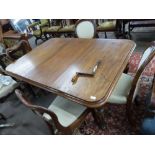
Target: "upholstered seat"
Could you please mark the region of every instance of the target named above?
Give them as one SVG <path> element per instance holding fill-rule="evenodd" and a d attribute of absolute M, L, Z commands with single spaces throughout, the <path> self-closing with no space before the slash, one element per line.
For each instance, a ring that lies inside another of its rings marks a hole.
<path fill-rule="evenodd" d="M 45 32 L 48 32 L 46 33 L 51 32 L 56 32 L 62 27 L 60 26 L 52 26 L 48 28 L 48 30 L 47 28 Z"/>
<path fill-rule="evenodd" d="M 127 98 L 129 94 L 129 90 L 130 91 L 133 80 L 133 77 L 129 75 L 123 73 L 121 76 L 121 77 L 115 87 L 111 95 L 108 100 L 109 103 L 120 104 L 126 104 L 127 102 Z M 138 66 L 138 70 L 141 67 L 144 62 L 149 56 L 152 52 L 152 47 L 149 47 L 144 53 Z M 139 88 L 139 81 L 138 79 L 136 86 L 132 101 L 134 101 L 135 98 L 138 90 Z"/>
<path fill-rule="evenodd" d="M 106 21 L 101 24 L 97 27 L 97 31 L 101 31 L 99 30 L 104 31 L 110 31 L 115 29 L 116 27 L 116 20 L 111 20 L 113 21 Z"/>
<path fill-rule="evenodd" d="M 57 116 L 59 121 L 62 126 L 66 127 L 70 125 L 76 120 L 77 120 L 77 118 L 81 116 L 81 115 L 86 109 L 87 108 L 79 104 L 77 104 L 73 102 L 62 97 L 58 97 L 60 96 L 56 97 L 54 101 L 51 104 L 48 109 L 54 112 Z M 47 119 L 49 120 L 51 119 L 49 115 L 47 114 L 42 115 Z"/>
<path fill-rule="evenodd" d="M 18 85 L 16 81 L 14 81 L 11 77 L 2 75 L 0 73 L 0 98 L 2 98 L 10 94 Z M 2 83 L 2 78 L 3 80 L 4 81 L 5 78 L 5 82 L 3 82 Z"/>
<path fill-rule="evenodd" d="M 59 32 L 74 32 L 75 28 L 75 25 L 70 25 L 66 26 L 62 27 L 64 28 L 59 29 Z"/>
<path fill-rule="evenodd" d="M 129 93 L 133 79 L 133 77 L 129 75 L 123 73 L 121 76 L 121 77 L 118 82 L 111 95 L 108 100 L 109 103 L 124 104 L 127 102 L 127 97 Z"/>

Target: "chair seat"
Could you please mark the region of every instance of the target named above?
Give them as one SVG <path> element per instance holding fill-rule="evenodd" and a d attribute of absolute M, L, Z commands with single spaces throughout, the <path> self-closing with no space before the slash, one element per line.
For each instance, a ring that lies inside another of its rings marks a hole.
<path fill-rule="evenodd" d="M 56 32 L 62 27 L 60 26 L 51 26 L 50 28 L 46 29 L 45 33 L 46 31 L 47 33 L 50 32 L 48 33 L 52 32 Z"/>
<path fill-rule="evenodd" d="M 60 32 L 73 32 L 75 29 L 75 25 L 68 25 L 70 26 L 65 26 L 58 31 Z"/>
<path fill-rule="evenodd" d="M 133 77 L 129 75 L 123 73 L 121 76 L 121 77 L 118 82 L 112 93 L 107 102 L 109 103 L 120 104 L 125 104 L 127 101 L 127 97 L 131 88 L 132 80 L 133 82 Z"/>
<path fill-rule="evenodd" d="M 2 78 L 6 77 L 7 78 L 6 81 L 7 79 L 6 83 L 8 80 L 10 81 L 8 85 L 2 84 L 0 81 L 0 98 L 7 97 L 5 96 L 9 95 L 16 87 L 17 89 L 18 83 L 11 78 L 12 77 L 1 75 L 0 73 L 0 78 L 4 77 Z"/>
<path fill-rule="evenodd" d="M 70 125 L 80 117 L 83 112 L 87 109 L 86 107 L 66 99 L 62 97 L 58 96 L 51 104 L 48 108 L 50 110 L 54 112 L 57 116 L 59 121 L 62 126 L 66 127 Z M 42 115 L 47 119 L 49 120 L 52 118 L 47 114 Z"/>
<path fill-rule="evenodd" d="M 111 31 L 116 29 L 116 20 L 112 20 L 114 21 L 108 21 L 104 22 L 97 27 L 97 31 Z"/>

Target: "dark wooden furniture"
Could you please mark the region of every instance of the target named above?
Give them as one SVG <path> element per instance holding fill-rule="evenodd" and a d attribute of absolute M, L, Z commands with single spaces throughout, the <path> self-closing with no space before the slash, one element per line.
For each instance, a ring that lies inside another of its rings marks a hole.
<path fill-rule="evenodd" d="M 16 61 L 16 62 L 8 66 L 6 69 L 7 74 L 31 84 L 49 91 L 86 106 L 91 108 L 95 108 L 103 106 L 112 92 L 129 60 L 130 56 L 135 48 L 135 43 L 129 40 L 93 39 L 60 38 L 58 39 L 51 39 L 34 49 L 32 51 Z M 101 60 L 101 64 L 100 64 L 94 77 L 80 77 L 75 85 L 71 81 L 76 72 L 91 72 L 94 66 L 98 60 Z"/>
<path fill-rule="evenodd" d="M 11 30 L 12 32 L 14 30 L 11 24 L 10 25 L 10 20 L 8 19 L 0 19 L 0 23 L 2 26 L 3 33 L 7 32 Z"/>
<path fill-rule="evenodd" d="M 96 20 L 96 26 L 97 24 L 96 30 L 99 34 L 99 32 L 104 32 L 105 34 L 105 38 L 107 38 L 107 33 L 105 32 L 114 32 L 116 37 L 117 38 L 118 38 L 120 26 L 121 26 L 120 23 L 120 21 L 115 19 L 116 20 L 107 20 L 100 19 Z"/>
<path fill-rule="evenodd" d="M 34 105 L 22 94 L 20 90 L 17 90 L 15 91 L 18 98 L 20 99 L 22 103 L 33 111 L 37 114 L 43 118 L 52 131 L 54 130 L 54 127 L 55 126 L 58 131 L 64 134 L 73 134 L 75 130 L 76 129 L 80 126 L 85 119 L 89 112 L 89 109 L 80 105 L 77 105 L 75 106 L 76 103 L 68 101 L 69 100 L 64 99 L 60 99 L 60 97 L 57 97 L 54 101 L 56 101 L 56 102 L 56 106 L 55 104 L 52 109 L 43 107 L 42 106 Z M 73 114 L 73 117 L 77 117 L 77 118 L 71 121 L 71 118 Z M 62 123 L 65 122 L 71 122 L 69 121 L 73 122 L 71 124 L 69 123 Z M 61 103 L 59 102 L 65 102 L 65 106 Z M 81 115 L 77 116 L 77 115 L 79 111 Z M 58 114 L 58 112 L 60 109 L 61 114 Z M 54 103 L 52 101 L 51 107 Z M 53 127 L 52 123 L 54 122 L 54 126 Z M 56 100 L 58 100 L 57 102 Z M 59 103 L 59 107 L 58 105 Z M 67 110 L 66 108 L 67 106 Z M 53 133 L 55 132 L 51 132 Z M 66 101 L 63 101 L 64 100 Z M 68 111 L 65 111 L 66 110 Z"/>
<path fill-rule="evenodd" d="M 3 68 L 4 69 L 9 63 L 10 65 L 10 62 L 15 60 L 17 59 L 31 50 L 31 47 L 28 41 L 28 37 L 24 34 L 15 33 L 17 32 L 11 30 L 6 33 L 3 34 L 2 31 L 2 27 L 0 24 L 0 41 L 3 46 L 4 46 L 5 52 L 1 53 L 0 54 L 0 64 Z"/>
<path fill-rule="evenodd" d="M 43 41 L 47 40 L 47 38 L 45 34 L 43 33 L 50 27 L 50 23 L 49 19 L 41 19 L 37 22 L 33 22 L 32 24 L 28 25 L 27 30 L 28 28 L 29 33 L 33 33 L 32 34 L 36 39 L 35 38 L 35 43 L 37 46 L 37 41 L 40 39 Z"/>
<path fill-rule="evenodd" d="M 60 22 L 62 23 L 62 27 L 58 30 L 58 33 L 63 34 L 64 34 L 65 37 L 74 37 L 75 35 L 75 25 L 73 20 L 68 19 L 64 19 Z"/>
<path fill-rule="evenodd" d="M 49 25 L 49 29 L 48 27 L 44 32 L 44 34 L 48 40 L 50 38 L 52 37 L 53 38 L 57 37 L 56 38 L 61 36 L 62 33 L 57 32 L 63 27 L 62 20 L 63 19 L 54 19 L 56 20 L 52 19 L 50 20 L 49 18 L 50 27 Z"/>
<path fill-rule="evenodd" d="M 30 51 L 31 49 L 31 47 L 30 47 L 28 42 L 24 40 L 22 40 L 17 43 L 17 44 L 12 47 L 8 48 L 6 48 L 6 52 L 5 53 L 1 53 L 0 56 L 0 64 L 4 70 L 6 67 L 7 66 L 12 62 L 19 58 Z"/>
<path fill-rule="evenodd" d="M 131 40 L 131 32 L 134 28 L 141 27 L 155 27 L 155 20 L 151 19 L 130 19 L 132 20 L 127 20 L 129 25 L 128 26 L 128 34 Z"/>
<path fill-rule="evenodd" d="M 47 36 L 49 35 L 50 36 L 54 38 L 55 37 L 61 37 L 59 36 L 64 35 L 66 37 L 74 37 L 75 35 L 75 24 L 76 20 L 68 19 L 58 19 L 56 20 L 49 20 L 50 22 L 50 27 L 44 31 L 44 35 L 48 38 Z"/>

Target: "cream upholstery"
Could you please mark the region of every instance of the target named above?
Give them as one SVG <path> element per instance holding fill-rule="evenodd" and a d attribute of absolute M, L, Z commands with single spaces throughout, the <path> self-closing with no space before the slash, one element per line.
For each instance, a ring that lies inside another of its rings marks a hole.
<path fill-rule="evenodd" d="M 73 123 L 86 109 L 87 108 L 79 104 L 77 104 L 73 102 L 62 97 L 58 96 L 51 104 L 48 109 L 54 112 L 57 116 L 59 121 L 62 126 L 66 127 Z M 49 115 L 47 114 L 42 115 L 47 119 L 49 120 L 51 119 Z"/>
<path fill-rule="evenodd" d="M 138 70 L 144 62 L 153 51 L 151 47 L 150 47 L 148 48 L 147 49 L 144 53 L 142 57 L 138 66 Z"/>
<path fill-rule="evenodd" d="M 93 38 L 95 33 L 95 29 L 93 23 L 90 21 L 84 21 L 80 22 L 76 27 L 76 31 L 78 39 L 79 38 Z"/>
<path fill-rule="evenodd" d="M 0 73 L 0 78 L 6 78 L 6 84 L 1 82 L 0 80 L 0 98 L 4 97 L 11 93 L 18 85 L 16 81 L 14 81 L 11 77 L 2 75 Z"/>
<path fill-rule="evenodd" d="M 107 102 L 112 103 L 121 104 L 125 104 L 127 101 L 127 97 L 129 93 L 131 86 L 133 78 L 132 76 L 128 75 L 123 73 L 121 76 L 121 77 L 118 82 L 112 93 Z"/>
<path fill-rule="evenodd" d="M 129 75 L 123 73 L 116 86 L 114 89 L 114 90 L 108 100 L 109 103 L 124 104 L 127 102 L 127 98 L 130 90 L 133 79 L 134 78 Z M 139 69 L 144 62 L 149 56 L 153 51 L 153 50 L 150 46 L 144 53 L 139 64 L 138 69 Z M 134 94 L 133 98 L 133 102 L 136 96 L 140 85 L 140 81 L 138 80 Z"/>

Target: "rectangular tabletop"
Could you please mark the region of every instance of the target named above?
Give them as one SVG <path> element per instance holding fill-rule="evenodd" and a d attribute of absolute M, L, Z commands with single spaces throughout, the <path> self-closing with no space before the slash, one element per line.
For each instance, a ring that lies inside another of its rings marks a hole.
<path fill-rule="evenodd" d="M 104 104 L 107 100 L 127 64 L 132 53 L 135 47 L 135 43 L 133 41 L 120 39 L 88 39 L 66 38 L 58 38 L 56 39 L 51 39 L 32 50 L 32 51 L 19 59 L 14 63 L 10 64 L 6 69 L 6 72 L 10 75 L 16 78 L 24 81 L 36 86 L 47 90 L 74 101 L 92 108 L 98 107 Z M 75 85 L 71 80 L 74 75 L 78 72 L 91 72 L 92 68 L 98 60 L 101 60 L 101 64 L 100 64 L 94 77 L 80 77 Z"/>

